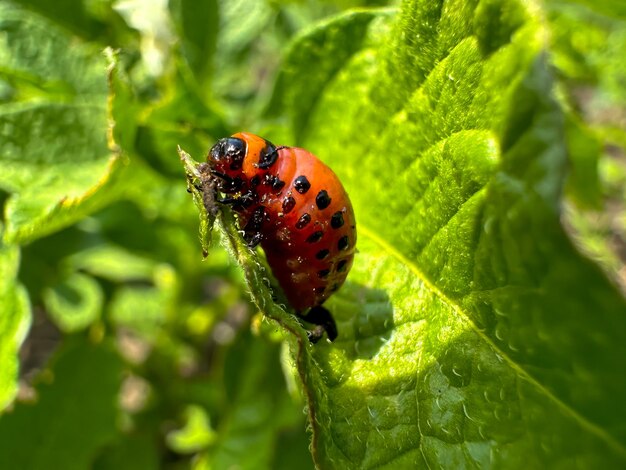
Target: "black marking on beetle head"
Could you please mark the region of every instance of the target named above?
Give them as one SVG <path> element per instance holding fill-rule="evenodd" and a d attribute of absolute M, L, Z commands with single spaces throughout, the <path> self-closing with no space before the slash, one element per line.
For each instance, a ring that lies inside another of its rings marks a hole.
<path fill-rule="evenodd" d="M 320 295 L 324 293 L 326 288 L 323 286 L 319 286 L 321 287 L 317 287 L 313 288 L 314 293 L 318 295 Z"/>
<path fill-rule="evenodd" d="M 331 201 L 331 199 L 326 190 L 322 190 L 317 194 L 316 199 L 316 204 L 319 209 L 322 210 L 326 208 L 330 205 Z"/>
<path fill-rule="evenodd" d="M 315 257 L 319 260 L 325 259 L 330 253 L 331 252 L 327 249 L 322 249 L 316 253 Z"/>
<path fill-rule="evenodd" d="M 339 261 L 336 266 L 336 271 L 341 273 L 345 271 L 347 266 L 347 259 L 343 259 Z"/>
<path fill-rule="evenodd" d="M 348 249 L 349 247 L 349 238 L 346 234 L 346 236 L 341 237 L 338 242 L 338 248 L 340 251 L 344 251 Z"/>
<path fill-rule="evenodd" d="M 337 229 L 343 226 L 344 224 L 343 214 L 342 211 L 337 211 L 332 215 L 330 224 L 333 229 Z"/>
<path fill-rule="evenodd" d="M 259 175 L 255 175 L 250 181 L 250 185 L 253 187 L 255 187 L 259 185 L 260 183 L 260 179 Z"/>
<path fill-rule="evenodd" d="M 317 232 L 313 232 L 306 240 L 307 243 L 311 243 L 311 244 L 319 242 L 323 236 L 323 231 L 315 231 Z"/>
<path fill-rule="evenodd" d="M 283 212 L 286 214 L 290 212 L 295 206 L 296 202 L 294 198 L 290 196 L 289 196 L 284 199 L 282 204 Z"/>
<path fill-rule="evenodd" d="M 247 152 L 247 145 L 245 141 L 241 139 L 233 137 L 220 139 L 210 150 L 206 160 L 214 166 L 218 165 L 223 168 L 227 165 L 232 170 L 236 170 L 241 168 Z"/>
<path fill-rule="evenodd" d="M 330 289 L 332 293 L 333 292 L 334 292 L 338 290 L 340 286 L 340 284 L 338 283 L 334 283 Z"/>
<path fill-rule="evenodd" d="M 301 194 L 304 194 L 310 189 L 311 185 L 306 176 L 302 175 L 296 178 L 294 182 L 294 186 L 295 190 Z"/>
<path fill-rule="evenodd" d="M 266 146 L 261 150 L 258 163 L 256 166 L 261 169 L 268 169 L 277 161 L 278 157 L 278 150 L 283 147 L 278 148 L 268 141 L 266 141 Z"/>
<path fill-rule="evenodd" d="M 306 213 L 304 213 L 299 219 L 294 226 L 298 229 L 302 229 L 303 228 L 310 223 L 311 219 L 311 218 L 310 214 Z"/>

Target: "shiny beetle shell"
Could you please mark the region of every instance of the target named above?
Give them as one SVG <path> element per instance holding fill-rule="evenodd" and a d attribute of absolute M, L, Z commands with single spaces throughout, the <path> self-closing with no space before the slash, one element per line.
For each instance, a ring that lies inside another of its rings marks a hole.
<path fill-rule="evenodd" d="M 357 235 L 355 217 L 349 197 L 335 173 L 313 154 L 301 148 L 276 146 L 256 135 L 242 132 L 218 141 L 210 150 L 207 160 L 219 190 L 227 195 L 221 202 L 230 204 L 238 214 L 239 223 L 247 243 L 251 246 L 262 245 L 271 268 L 292 307 L 298 312 L 319 306 L 343 284 L 353 262 Z"/>

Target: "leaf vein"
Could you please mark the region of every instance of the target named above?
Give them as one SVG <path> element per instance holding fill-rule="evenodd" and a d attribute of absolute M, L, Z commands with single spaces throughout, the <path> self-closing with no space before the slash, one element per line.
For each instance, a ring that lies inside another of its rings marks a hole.
<path fill-rule="evenodd" d="M 483 341 L 511 367 L 522 378 L 526 380 L 552 401 L 566 414 L 572 417 L 580 426 L 604 441 L 617 453 L 626 458 L 626 448 L 605 430 L 583 416 L 560 399 L 550 390 L 543 385 L 531 374 L 514 362 L 512 358 L 498 347 L 491 338 L 486 335 L 463 311 L 460 306 L 450 299 L 437 287 L 429 279 L 417 266 L 402 253 L 380 237 L 366 226 L 362 225 L 359 228 L 361 234 L 368 238 L 400 263 L 407 267 L 413 274 L 423 282 L 424 286 L 428 289 L 456 314 L 459 320 L 469 326 L 479 338 Z"/>

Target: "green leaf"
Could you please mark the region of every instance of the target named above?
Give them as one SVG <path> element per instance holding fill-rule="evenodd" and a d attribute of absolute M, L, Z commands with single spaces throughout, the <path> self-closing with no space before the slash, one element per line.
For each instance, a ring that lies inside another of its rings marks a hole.
<path fill-rule="evenodd" d="M 223 227 L 235 258 L 241 263 L 257 306 L 292 332 L 295 358 L 308 398 L 314 460 L 321 468 L 480 467 L 623 466 L 626 461 L 626 405 L 619 397 L 626 395 L 624 361 L 626 354 L 626 302 L 596 266 L 573 249 L 559 222 L 560 199 L 567 166 L 563 115 L 552 95 L 553 84 L 545 54 L 547 32 L 537 6 L 513 0 L 405 2 L 389 33 L 382 18 L 371 23 L 365 48 L 336 64 L 334 55 L 286 58 L 283 68 L 303 81 L 294 87 L 320 97 L 305 123 L 294 120 L 294 127 L 307 129 L 300 143 L 334 167 L 350 194 L 358 220 L 359 252 L 346 286 L 327 303 L 337 320 L 340 336 L 334 344 L 308 345 L 298 324 L 271 301 L 263 270 L 239 237 L 227 211 L 222 215 Z M 308 80 L 311 62 L 325 70 L 338 69 L 330 82 Z"/>
<path fill-rule="evenodd" d="M 60 0 L 53 2 L 49 2 L 46 0 L 13 0 L 16 4 L 20 4 L 26 7 L 34 10 L 48 17 L 56 23 L 63 25 L 77 34 L 87 38 L 93 38 L 105 29 L 105 25 L 99 22 L 90 15 L 89 4 L 94 2 L 87 2 L 80 0 Z"/>
<path fill-rule="evenodd" d="M 270 115 L 287 115 L 292 123 L 296 138 L 300 140 L 306 132 L 307 119 L 317 104 L 326 84 L 332 80 L 347 60 L 356 52 L 366 46 L 368 27 L 373 20 L 390 14 L 391 10 L 362 10 L 349 12 L 304 32 L 293 42 L 287 52 L 288 61 L 283 66 L 276 80 L 272 101 L 269 106 Z M 307 70 L 306 80 L 301 80 L 299 75 Z M 331 56 L 333 60 L 326 60 Z M 315 67 L 309 66 L 315 63 Z"/>
<path fill-rule="evenodd" d="M 140 256 L 121 247 L 111 244 L 103 244 L 76 252 L 66 259 L 66 264 L 72 269 L 78 271 L 86 271 L 93 275 L 117 282 L 144 280 L 152 280 L 157 265 L 154 261 Z"/>
<path fill-rule="evenodd" d="M 595 2 L 591 0 L 570 0 L 566 1 L 562 0 L 547 0 L 546 3 L 549 7 L 555 9 L 571 7 L 573 5 L 601 14 L 605 15 L 610 18 L 622 19 L 626 20 L 626 5 L 620 0 L 604 0 L 600 2 Z"/>
<path fill-rule="evenodd" d="M 83 339 L 67 343 L 57 357 L 50 375 L 52 382 L 38 387 L 38 401 L 34 404 L 20 404 L 12 413 L 4 415 L 0 420 L 0 442 L 4 443 L 0 448 L 0 467 L 5 468 L 52 469 L 82 469 L 90 467 L 96 451 L 116 437 L 116 404 L 121 378 L 121 363 L 117 355 L 104 344 L 98 346 L 87 344 Z"/>
<path fill-rule="evenodd" d="M 108 48 L 103 51 L 106 59 L 108 88 L 107 101 L 107 112 L 106 117 L 108 121 L 106 129 L 109 141 L 108 145 L 115 152 L 115 156 L 120 158 L 120 154 L 127 156 L 134 147 L 137 131 L 137 124 L 140 108 L 134 94 L 134 90 L 129 78 L 125 73 L 118 51 Z"/>
<path fill-rule="evenodd" d="M 212 0 L 197 2 L 193 0 L 173 0 L 167 5 L 172 13 L 177 31 L 181 41 L 182 51 L 199 84 L 206 84 L 213 67 L 213 61 L 218 33 L 219 22 L 218 11 L 218 0 Z"/>
<path fill-rule="evenodd" d="M 205 153 L 216 136 L 220 137 L 228 133 L 222 116 L 213 102 L 206 103 L 201 97 L 205 91 L 183 68 L 183 72 L 172 75 L 163 98 L 154 108 L 150 109 L 150 113 L 145 120 L 145 126 L 141 128 L 138 137 L 138 149 L 149 161 L 153 166 L 160 168 L 163 173 L 169 174 L 178 178 L 180 171 L 180 165 L 171 155 L 179 145 L 198 155 Z"/>
<path fill-rule="evenodd" d="M 600 182 L 598 175 L 598 162 L 603 150 L 600 139 L 568 112 L 566 119 L 566 134 L 571 166 L 571 170 L 567 182 L 567 191 L 580 206 L 600 208 L 602 197 Z"/>
<path fill-rule="evenodd" d="M 220 2 L 220 14 L 221 30 L 217 40 L 218 44 L 217 51 L 218 55 L 222 55 L 217 59 L 227 63 L 226 57 L 240 53 L 248 47 L 268 24 L 272 15 L 271 5 L 267 2 L 252 0 L 235 0 L 226 2 Z M 243 16 L 242 12 L 247 12 Z"/>
<path fill-rule="evenodd" d="M 59 283 L 45 289 L 43 293 L 43 297 L 48 313 L 61 331 L 68 333 L 78 331 L 87 327 L 99 318 L 103 303 L 103 292 L 98 282 L 90 276 L 78 273 L 73 273 Z"/>
<path fill-rule="evenodd" d="M 275 455 L 275 450 L 283 439 L 290 439 L 301 434 L 303 424 L 300 420 L 301 414 L 301 404 L 287 393 L 282 372 L 279 365 L 280 344 L 263 341 L 249 336 L 238 343 L 238 349 L 228 355 L 230 362 L 225 363 L 228 404 L 226 416 L 221 419 L 217 432 L 217 439 L 207 454 L 207 465 L 203 468 L 231 468 L 235 466 L 242 469 L 275 469 L 282 456 Z M 299 455 L 298 468 L 312 467 L 306 444 L 292 450 Z"/>
<path fill-rule="evenodd" d="M 169 432 L 166 438 L 169 447 L 176 452 L 181 454 L 194 453 L 205 448 L 215 441 L 216 437 L 215 431 L 211 428 L 210 419 L 202 407 L 195 405 L 189 405 L 185 411 L 185 423 L 183 428 Z"/>
<path fill-rule="evenodd" d="M 22 243 L 43 236 L 70 224 L 108 203 L 119 195 L 125 161 L 122 156 L 109 150 L 107 142 L 107 96 L 106 65 L 98 50 L 77 40 L 55 26 L 34 15 L 7 4 L 1 4 L 0 9 L 2 39 L 0 43 L 0 77 L 8 82 L 12 89 L 12 101 L 0 105 L 0 187 L 12 194 L 6 205 L 6 222 L 5 241 Z M 110 70 L 114 70 L 114 63 L 110 63 Z"/>
<path fill-rule="evenodd" d="M 27 292 L 16 280 L 17 271 L 19 266 L 19 249 L 15 246 L 4 246 L 0 244 L 0 365 L 0 412 L 13 400 L 18 388 L 19 349 L 26 336 L 31 321 L 30 304 Z"/>
<path fill-rule="evenodd" d="M 166 322 L 166 316 L 163 292 L 156 288 L 152 287 L 138 287 L 124 286 L 117 289 L 109 305 L 110 317 L 115 324 L 119 326 L 125 326 L 133 329 L 134 331 L 143 333 L 153 341 L 159 328 Z"/>
<path fill-rule="evenodd" d="M 162 468 L 159 464 L 159 449 L 157 446 L 157 441 L 153 436 L 135 433 L 130 435 L 122 434 L 117 442 L 113 445 L 104 449 L 99 457 L 95 462 L 92 468 L 95 470 L 157 470 Z"/>

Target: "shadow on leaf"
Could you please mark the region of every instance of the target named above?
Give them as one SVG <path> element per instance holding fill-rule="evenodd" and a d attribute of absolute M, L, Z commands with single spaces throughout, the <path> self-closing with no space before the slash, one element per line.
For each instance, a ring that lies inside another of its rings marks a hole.
<path fill-rule="evenodd" d="M 394 329 L 393 306 L 387 292 L 381 289 L 372 288 L 356 283 L 348 281 L 336 295 L 326 305 L 335 317 L 340 335 L 335 343 L 338 348 L 343 350 L 350 359 L 370 359 L 376 355 L 380 349 L 389 339 Z"/>

